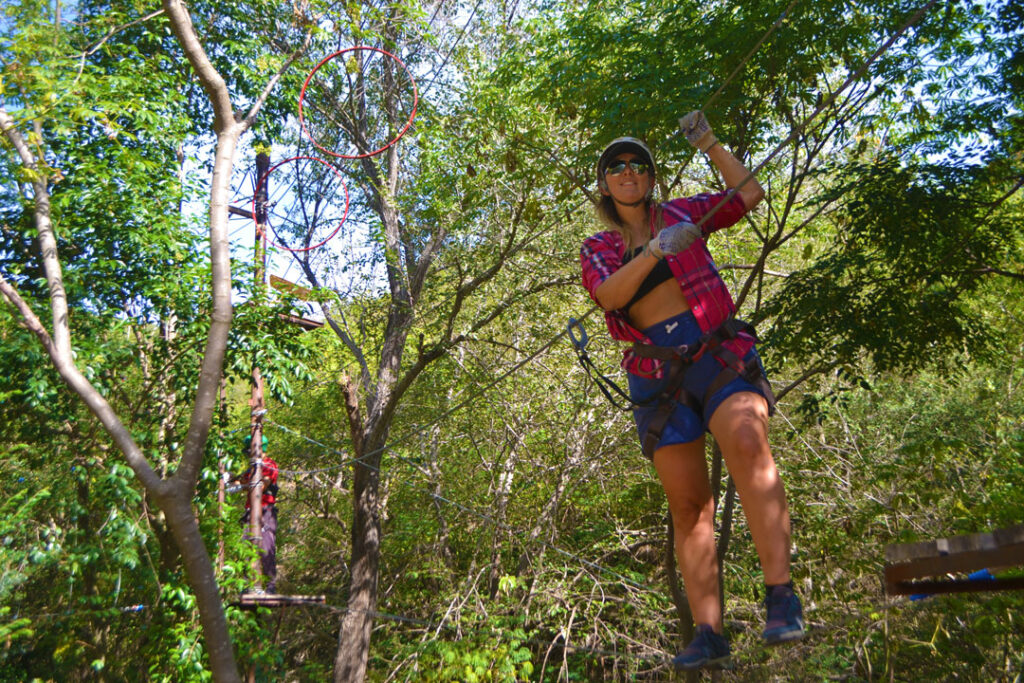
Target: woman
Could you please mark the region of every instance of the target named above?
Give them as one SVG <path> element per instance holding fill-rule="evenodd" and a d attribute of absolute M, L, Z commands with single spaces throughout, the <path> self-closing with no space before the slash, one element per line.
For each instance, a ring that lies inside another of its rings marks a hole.
<path fill-rule="evenodd" d="M 765 192 L 739 161 L 721 146 L 699 110 L 680 120 L 688 140 L 712 161 L 733 193 L 705 194 L 659 203 L 652 200 L 656 171 L 652 152 L 636 138 L 619 138 L 606 147 L 598 162 L 599 218 L 610 229 L 585 239 L 581 252 L 583 281 L 592 298 L 603 308 L 611 337 L 635 343 L 624 356 L 638 432 L 666 493 L 674 526 L 676 553 L 697 630 L 696 638 L 672 662 L 681 670 L 727 666 L 730 646 L 723 635 L 713 523 L 713 499 L 705 461 L 705 430 L 714 435 L 739 494 L 762 567 L 766 588 L 767 623 L 762 637 L 771 644 L 803 637 L 802 608 L 792 588 L 789 563 L 790 525 L 785 493 L 766 437 L 772 397 L 755 351 L 753 331 L 734 320 L 735 305 L 703 241 L 712 231 L 731 226 L 762 200 Z M 681 345 L 690 352 L 678 358 Z M 706 351 L 690 359 L 695 349 Z"/>

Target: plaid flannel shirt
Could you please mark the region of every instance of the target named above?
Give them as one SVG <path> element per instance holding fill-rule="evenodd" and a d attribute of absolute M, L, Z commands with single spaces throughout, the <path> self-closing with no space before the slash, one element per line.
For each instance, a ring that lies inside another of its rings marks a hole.
<path fill-rule="evenodd" d="M 717 328 L 737 309 L 703 239 L 698 239 L 682 253 L 665 257 L 702 332 L 707 333 Z M 603 231 L 584 240 L 581 251 L 582 281 L 591 298 L 597 303 L 595 292 L 599 285 L 621 266 L 625 248 L 623 237 L 615 231 Z M 714 207 L 725 199 L 727 191 L 676 199 L 662 204 L 666 227 L 685 220 L 696 225 Z M 701 226 L 702 236 L 735 224 L 748 211 L 738 192 Z M 630 325 L 624 310 L 605 311 L 605 318 L 610 336 L 617 340 L 650 344 L 652 340 Z M 658 378 L 663 376 L 663 360 L 638 357 L 629 347 L 625 350 L 621 365 L 628 372 L 642 376 Z M 724 346 L 741 358 L 752 348 L 754 340 L 745 334 L 725 342 Z M 654 231 L 654 210 L 652 206 L 650 220 L 652 236 Z"/>

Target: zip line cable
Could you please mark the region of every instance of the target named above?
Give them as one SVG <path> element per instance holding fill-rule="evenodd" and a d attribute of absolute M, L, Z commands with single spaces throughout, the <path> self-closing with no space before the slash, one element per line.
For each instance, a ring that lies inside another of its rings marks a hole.
<path fill-rule="evenodd" d="M 913 14 L 905 24 L 873 53 L 869 59 L 826 99 L 800 124 L 760 163 L 735 188 L 731 188 L 724 201 L 712 208 L 697 224 L 698 229 L 705 223 L 734 195 L 786 146 L 795 140 L 825 108 L 832 105 L 837 98 L 851 84 L 860 79 L 871 65 L 883 54 L 939 0 L 932 0 Z M 447 410 L 426 426 L 415 429 L 399 439 L 341 465 L 321 470 L 337 469 L 348 464 L 359 463 L 380 473 L 380 469 L 365 462 L 367 457 L 378 455 L 389 449 L 399 459 L 415 464 L 395 451 L 396 446 L 424 433 L 426 429 L 469 404 L 476 396 L 471 397 Z M 586 567 L 610 574 L 635 587 L 645 589 L 650 588 L 637 583 L 620 574 L 553 545 L 539 538 L 539 544 L 582 563 Z M 568 333 L 567 328 L 553 337 L 532 354 L 501 375 L 478 393 L 482 395 L 546 350 Z M 795 4 L 794 0 L 729 77 L 709 99 L 709 103 L 716 98 L 767 38 L 781 23 Z M 516 532 L 512 528 L 488 515 L 481 513 L 450 499 L 428 491 L 431 497 L 474 515 L 505 531 Z M 594 306 L 586 312 L 585 318 L 598 307 Z M 308 439 L 324 448 L 330 448 L 314 440 Z M 270 423 L 283 429 L 288 429 L 282 425 Z"/>
<path fill-rule="evenodd" d="M 775 22 L 761 37 L 728 77 L 724 83 L 713 93 L 705 107 L 710 106 L 710 102 L 714 101 L 724 90 L 725 88 L 740 71 L 759 49 L 761 46 L 783 22 L 795 6 L 799 0 L 791 0 L 790 4 L 786 7 Z"/>
<path fill-rule="evenodd" d="M 445 68 L 449 59 L 468 29 L 470 24 L 475 17 L 478 10 L 483 0 L 477 0 L 477 1 L 468 19 L 449 49 L 440 66 L 435 69 L 431 80 L 426 87 L 421 97 L 425 98 L 427 93 L 432 87 L 441 71 Z"/>
<path fill-rule="evenodd" d="M 446 417 L 466 406 L 471 401 L 484 393 L 541 353 L 567 334 L 567 330 L 563 330 L 523 361 L 466 400 L 450 408 L 425 426 L 414 430 L 408 434 L 388 444 L 357 458 L 351 459 L 342 464 L 335 466 L 336 468 L 355 463 L 363 463 L 364 459 L 376 455 L 392 446 L 402 444 L 413 436 L 421 434 L 428 428 L 437 424 Z M 760 47 L 784 20 L 798 0 L 793 0 L 775 22 L 762 36 L 744 57 L 741 62 L 705 103 L 704 108 L 708 108 L 754 55 Z M 597 309 L 596 304 L 580 317 L 581 322 Z M 788 139 L 771 154 L 769 161 L 789 141 Z M 713 210 L 696 225 L 700 227 L 714 212 Z M 546 229 L 542 230 L 537 234 L 542 234 L 558 223 L 553 221 Z M 750 174 L 743 182 L 747 182 L 754 174 Z M 325 468 L 317 471 L 326 471 L 332 468 Z M 730 194 L 726 201 L 733 195 Z M 575 208 L 581 207 L 582 203 Z"/>
<path fill-rule="evenodd" d="M 506 523 L 500 521 L 491 516 L 463 504 L 431 491 L 406 479 L 399 479 L 398 482 L 405 484 L 414 490 L 418 490 L 435 500 L 445 503 L 484 521 L 494 528 L 518 537 L 523 536 L 519 531 Z M 653 590 L 650 585 L 637 582 L 612 569 L 603 566 L 579 555 L 563 549 L 538 537 L 535 542 L 557 553 L 567 557 L 583 565 L 600 573 L 609 575 L 625 583 L 642 590 Z M 309 438 L 297 432 L 272 421 L 268 423 L 303 439 Z M 398 459 L 416 466 L 411 460 L 393 451 L 393 453 Z M 382 473 L 380 469 L 366 463 L 360 464 L 378 473 Z M 348 462 L 353 462 L 359 459 L 353 459 Z M 329 469 L 337 469 L 336 466 Z"/>
<path fill-rule="evenodd" d="M 781 152 L 783 148 L 799 137 L 823 110 L 833 104 L 838 96 L 851 84 L 860 79 L 873 62 L 888 50 L 895 41 L 924 15 L 939 0 L 930 0 L 930 2 L 913 14 L 907 22 L 872 54 L 868 60 L 855 72 L 849 76 L 841 86 L 822 101 L 818 107 L 798 125 L 794 127 L 790 135 L 785 139 L 735 187 L 730 188 L 726 196 L 694 225 L 699 229 L 725 205 L 748 182 L 770 161 Z M 602 380 L 594 379 L 611 403 L 621 410 L 625 409 L 614 400 L 603 384 L 607 381 L 615 391 L 632 403 L 632 399 L 619 387 L 598 373 Z M 579 322 L 571 319 L 568 328 L 577 327 L 581 330 L 581 340 L 578 344 L 573 336 L 578 354 L 585 354 L 586 334 Z M 580 361 L 586 369 L 586 363 L 594 364 L 580 355 Z M 733 75 L 739 71 L 734 69 Z M 769 31 L 774 30 L 774 25 Z"/>
<path fill-rule="evenodd" d="M 495 628 L 457 626 L 446 620 L 433 621 L 417 617 L 380 611 L 337 606 L 326 603 L 310 603 L 302 606 L 318 608 L 336 614 L 343 614 L 352 612 L 366 614 L 376 619 L 423 627 L 427 630 L 463 634 L 478 634 L 501 635 Z M 647 648 L 658 653 L 646 654 L 580 645 L 573 645 L 568 642 L 567 633 L 560 631 L 552 641 L 535 638 L 526 638 L 518 642 L 549 648 L 555 648 L 574 652 L 639 661 L 659 662 L 673 654 L 648 645 Z M 822 637 L 867 617 L 877 619 L 873 614 L 913 605 L 908 600 L 884 596 L 856 609 L 833 621 L 826 627 L 810 628 L 801 643 Z M 77 617 L 110 619 L 131 614 L 137 614 L 154 607 L 144 604 L 135 604 L 130 606 L 93 609 L 66 610 L 58 613 L 42 613 L 31 615 L 10 615 L 10 621 L 27 620 L 34 622 L 44 620 L 63 620 Z M 735 653 L 748 659 L 751 654 L 764 651 L 778 650 L 778 646 L 756 643 L 750 647 Z M 557 642 L 558 638 L 565 639 L 562 643 Z"/>
<path fill-rule="evenodd" d="M 302 606 L 318 608 L 338 615 L 352 612 L 366 614 L 375 619 L 419 626 L 431 631 L 453 633 L 460 636 L 467 634 L 501 635 L 498 629 L 451 624 L 447 619 L 436 621 L 401 614 L 347 607 L 340 607 L 326 603 L 311 603 Z M 644 646 L 655 652 L 648 654 L 571 644 L 567 641 L 569 634 L 560 629 L 553 640 L 542 640 L 536 637 L 526 638 L 518 642 L 545 648 L 553 648 L 579 653 L 637 661 L 665 663 L 673 654 L 649 645 Z M 808 628 L 803 643 L 824 637 L 866 617 L 877 621 L 877 614 L 905 607 L 914 607 L 913 603 L 901 596 L 875 599 L 853 610 L 846 610 L 845 614 L 830 622 L 828 626 Z M 33 622 L 44 620 L 62 620 L 77 617 L 112 619 L 130 614 L 137 614 L 154 607 L 141 604 L 136 604 L 118 608 L 68 610 L 58 613 L 43 613 L 32 615 L 11 615 L 11 621 L 26 620 Z M 749 661 L 752 655 L 761 652 L 778 651 L 779 646 L 756 641 L 751 646 L 732 653 L 734 658 L 741 657 Z M 732 670 L 743 667 L 734 664 Z M 559 644 L 558 639 L 565 640 Z"/>
<path fill-rule="evenodd" d="M 316 470 L 278 470 L 298 474 L 328 471 L 356 463 L 369 467 L 365 462 L 366 459 L 383 453 L 407 442 L 416 436 L 421 436 L 430 428 L 437 425 L 444 419 L 468 405 L 547 350 L 567 334 L 568 330 L 564 330 L 550 339 L 525 358 L 507 370 L 491 382 L 440 414 L 427 424 L 420 426 L 376 449 L 338 464 Z M 337 454 L 346 456 L 349 455 L 292 430 L 288 431 L 324 448 L 328 448 Z M 596 304 L 582 316 L 581 320 L 597 309 Z M 283 429 L 287 428 L 272 421 L 267 422 Z M 396 457 L 403 458 L 396 453 Z"/>
<path fill-rule="evenodd" d="M 918 10 L 886 41 L 881 45 L 857 71 L 850 75 L 842 85 L 821 102 L 817 108 L 800 124 L 795 127 L 788 137 L 784 140 L 734 188 L 730 188 L 728 195 L 697 222 L 696 227 L 700 227 L 713 216 L 748 182 L 785 147 L 798 138 L 818 115 L 826 108 L 832 105 L 840 94 L 850 85 L 861 78 L 874 61 L 888 50 L 894 42 L 898 39 L 930 9 L 939 1 L 931 0 Z"/>
<path fill-rule="evenodd" d="M 733 71 L 703 105 L 702 110 L 707 110 L 753 56 L 772 33 L 779 27 L 798 0 L 791 0 L 790 4 L 783 12 L 776 21 L 761 37 L 742 59 Z M 436 80 L 439 71 L 447 62 L 450 56 L 468 28 L 480 5 L 478 1 L 466 23 L 463 27 L 444 59 L 441 67 L 435 72 L 434 76 L 423 93 L 424 97 Z M 574 213 L 582 208 L 588 200 L 584 199 L 569 211 Z M 552 227 L 561 221 L 555 221 L 546 228 L 538 232 L 536 236 L 544 234 Z M 552 152 L 547 150 L 548 157 L 557 162 Z M 294 261 L 299 261 L 299 255 L 292 253 Z M 678 135 L 678 129 L 672 136 Z M 289 269 L 293 262 L 289 260 Z M 693 22 L 696 27 L 697 22 Z"/>
<path fill-rule="evenodd" d="M 498 630 L 479 627 L 468 627 L 446 624 L 444 620 L 435 622 L 413 617 L 347 607 L 338 607 L 324 603 L 312 603 L 311 606 L 340 614 L 351 612 L 366 614 L 375 618 L 403 623 L 409 623 L 425 627 L 426 630 L 439 631 L 460 631 L 465 633 L 501 635 Z M 662 650 L 658 656 L 603 649 L 586 646 L 569 645 L 568 642 L 561 644 L 549 641 L 544 641 L 534 638 L 526 638 L 519 642 L 532 644 L 545 647 L 555 647 L 566 650 L 582 652 L 601 656 L 618 657 L 636 660 L 658 661 L 667 656 L 672 655 Z M 559 633 L 556 637 L 564 637 L 564 633 Z M 657 649 L 647 645 L 652 650 Z"/>

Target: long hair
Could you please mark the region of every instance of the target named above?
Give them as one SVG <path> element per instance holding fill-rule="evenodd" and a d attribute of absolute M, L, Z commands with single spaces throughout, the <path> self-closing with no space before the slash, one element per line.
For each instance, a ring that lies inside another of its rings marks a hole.
<path fill-rule="evenodd" d="M 623 239 L 627 253 L 633 247 L 632 240 L 632 232 L 627 230 L 620 217 L 611 196 L 602 194 L 595 208 L 596 215 L 601 224 L 620 235 Z M 656 233 L 665 227 L 662 208 L 650 195 L 645 202 L 645 210 L 649 216 L 652 206 L 657 206 L 654 219 L 654 228 Z"/>

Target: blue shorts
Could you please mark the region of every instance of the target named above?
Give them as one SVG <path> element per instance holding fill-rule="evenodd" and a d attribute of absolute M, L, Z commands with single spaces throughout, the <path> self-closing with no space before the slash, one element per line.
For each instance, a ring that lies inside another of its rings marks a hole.
<path fill-rule="evenodd" d="M 658 447 L 673 444 L 690 442 L 699 439 L 708 429 L 708 424 L 715 410 L 729 396 L 742 392 L 751 392 L 764 396 L 763 391 L 740 376 L 727 384 L 711 396 L 700 415 L 687 405 L 677 402 L 662 432 Z M 644 334 L 657 346 L 674 346 L 696 343 L 703 333 L 691 311 L 687 311 L 643 330 Z M 703 401 L 704 395 L 724 366 L 710 353 L 706 353 L 693 365 L 689 367 L 682 386 L 699 401 Z M 637 402 L 644 402 L 659 396 L 668 381 L 668 376 L 658 379 L 647 378 L 628 373 L 628 385 L 631 398 Z M 639 437 L 641 442 L 658 408 L 658 402 L 653 400 L 649 406 L 634 407 L 633 411 Z M 760 367 L 761 363 L 755 349 L 751 349 L 743 359 L 746 363 L 755 358 Z"/>

